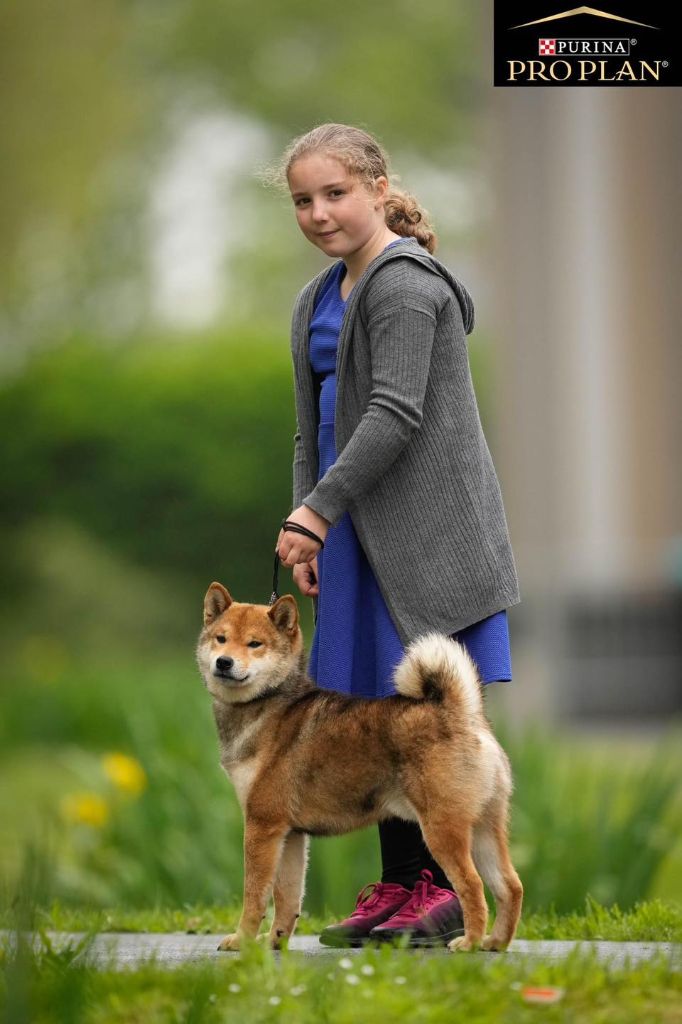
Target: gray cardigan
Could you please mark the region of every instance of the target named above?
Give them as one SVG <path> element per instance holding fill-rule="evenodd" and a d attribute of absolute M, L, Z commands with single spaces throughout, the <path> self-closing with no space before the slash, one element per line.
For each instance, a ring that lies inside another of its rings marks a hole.
<path fill-rule="evenodd" d="M 309 362 L 309 329 L 316 293 L 334 267 L 324 269 L 301 290 L 294 305 L 291 336 L 297 421 L 293 470 L 293 509 L 304 503 L 335 525 L 347 510 L 403 644 L 432 629 L 448 635 L 521 600 L 499 484 L 480 421 L 468 360 L 466 337 L 474 327 L 474 310 L 470 295 L 445 266 L 414 239 L 405 239 L 383 250 L 367 267 L 348 297 L 338 342 L 335 417 L 336 460 L 318 483 L 319 387 Z"/>

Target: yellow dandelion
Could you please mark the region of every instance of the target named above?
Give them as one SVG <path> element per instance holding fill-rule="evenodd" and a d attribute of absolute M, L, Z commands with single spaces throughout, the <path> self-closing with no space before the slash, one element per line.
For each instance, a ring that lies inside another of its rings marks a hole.
<path fill-rule="evenodd" d="M 64 818 L 69 821 L 78 824 L 84 824 L 96 828 L 102 828 L 109 819 L 109 806 L 106 800 L 98 794 L 92 793 L 73 793 L 64 797 L 61 802 L 61 811 Z"/>
<path fill-rule="evenodd" d="M 131 796 L 139 796 L 147 786 L 147 776 L 140 762 L 128 755 L 120 753 L 112 753 L 104 756 L 102 762 L 105 773 L 118 789 Z"/>

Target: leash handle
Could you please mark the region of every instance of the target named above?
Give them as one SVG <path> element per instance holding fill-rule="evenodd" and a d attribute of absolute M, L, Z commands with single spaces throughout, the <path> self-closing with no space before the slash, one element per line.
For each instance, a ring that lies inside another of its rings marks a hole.
<path fill-rule="evenodd" d="M 309 537 L 320 544 L 320 549 L 324 548 L 324 541 L 315 533 L 302 525 L 286 519 L 282 519 L 281 528 L 286 532 L 296 532 Z M 276 548 L 275 553 L 273 569 L 273 587 L 271 596 L 269 601 L 269 605 L 274 604 L 279 597 L 278 590 L 278 578 L 280 561 L 278 548 Z"/>

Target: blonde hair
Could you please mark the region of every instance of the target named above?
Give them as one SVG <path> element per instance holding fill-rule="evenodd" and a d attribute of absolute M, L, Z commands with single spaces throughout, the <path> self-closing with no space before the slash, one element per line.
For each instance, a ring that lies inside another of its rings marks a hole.
<path fill-rule="evenodd" d="M 293 139 L 277 163 L 258 171 L 262 183 L 287 191 L 289 170 L 297 160 L 313 153 L 319 153 L 339 161 L 350 175 L 357 177 L 370 191 L 379 176 L 384 175 L 389 182 L 384 201 L 385 223 L 395 233 L 405 237 L 413 237 L 432 254 L 437 247 L 437 237 L 430 222 L 429 215 L 413 195 L 391 184 L 391 180 L 399 180 L 399 175 L 388 173 L 388 156 L 375 138 L 362 128 L 336 123 L 324 123 Z"/>

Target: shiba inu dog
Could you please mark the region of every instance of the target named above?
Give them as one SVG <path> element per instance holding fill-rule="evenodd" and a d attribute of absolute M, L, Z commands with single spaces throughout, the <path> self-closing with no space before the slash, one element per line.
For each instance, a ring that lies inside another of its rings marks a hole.
<path fill-rule="evenodd" d="M 379 699 L 357 698 L 316 687 L 305 673 L 305 654 L 296 600 L 287 594 L 268 606 L 235 602 L 222 584 L 213 582 L 204 597 L 204 623 L 195 652 L 200 671 L 212 699 L 220 746 L 220 762 L 234 785 L 244 816 L 245 877 L 243 910 L 235 933 L 224 938 L 218 949 L 237 950 L 243 940 L 257 937 L 271 891 L 274 895 L 274 919 L 268 938 L 274 948 L 293 933 L 303 900 L 308 836 L 342 834 L 393 816 L 419 822 L 425 841 L 457 891 L 463 911 L 465 934 L 448 943 L 450 950 L 504 950 L 514 937 L 521 911 L 523 886 L 509 858 L 507 832 L 512 779 L 509 760 L 492 733 L 483 708 L 477 669 L 464 647 L 445 635 L 431 633 L 412 642 L 394 673 L 397 695 Z M 486 935 L 488 913 L 481 876 L 493 891 L 497 916 L 490 934 Z"/>

